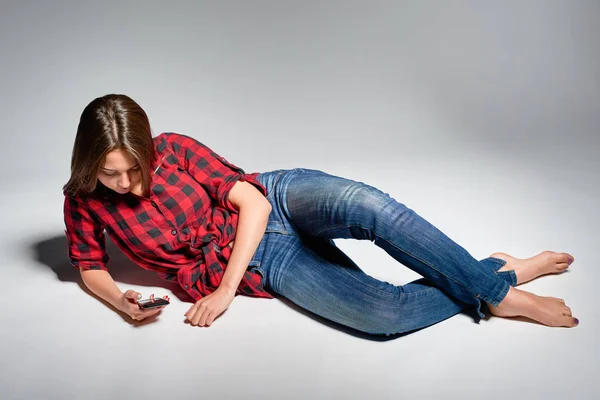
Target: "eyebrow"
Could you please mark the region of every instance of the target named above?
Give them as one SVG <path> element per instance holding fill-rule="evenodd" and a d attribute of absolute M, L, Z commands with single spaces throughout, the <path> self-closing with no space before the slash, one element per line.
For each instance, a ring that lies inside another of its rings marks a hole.
<path fill-rule="evenodd" d="M 106 171 L 114 172 L 117 170 L 109 169 L 103 167 L 100 169 L 102 169 Z M 139 165 L 139 164 L 140 163 L 136 164 L 130 168 L 130 169 L 134 168 Z"/>

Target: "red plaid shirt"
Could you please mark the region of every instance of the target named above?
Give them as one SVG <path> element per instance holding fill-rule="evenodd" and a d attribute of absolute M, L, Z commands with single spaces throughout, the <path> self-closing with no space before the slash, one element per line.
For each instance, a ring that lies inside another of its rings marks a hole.
<path fill-rule="evenodd" d="M 228 200 L 228 194 L 237 180 L 250 182 L 266 196 L 266 188 L 256 180 L 257 173 L 246 174 L 243 169 L 229 162 L 195 139 L 181 134 L 173 133 L 162 133 L 154 138 L 157 159 L 152 169 L 151 198 L 140 197 L 132 193 L 120 194 L 108 189 L 98 181 L 97 193 L 84 199 L 65 196 L 64 214 L 70 262 L 74 267 L 84 270 L 108 270 L 106 265 L 110 257 L 106 254 L 104 230 L 127 257 L 144 269 L 154 271 L 162 278 L 168 281 L 177 281 L 196 301 L 211 293 L 219 287 L 232 250 L 228 245 L 235 237 L 239 213 Z M 246 271 L 235 293 L 258 297 L 273 298 L 260 284 L 261 276 L 254 272 Z"/>

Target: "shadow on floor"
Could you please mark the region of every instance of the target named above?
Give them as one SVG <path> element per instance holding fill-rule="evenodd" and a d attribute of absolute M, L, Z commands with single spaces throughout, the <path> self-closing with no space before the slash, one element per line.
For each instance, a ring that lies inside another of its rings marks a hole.
<path fill-rule="evenodd" d="M 373 341 L 382 342 L 394 340 L 419 331 L 426 328 L 426 327 L 411 331 L 391 335 L 387 336 L 383 335 L 377 335 L 371 334 L 354 329 L 330 320 L 324 318 L 307 310 L 300 307 L 288 299 L 281 296 L 276 297 L 286 305 L 292 309 L 326 326 L 357 338 Z"/>
<path fill-rule="evenodd" d="M 186 302 L 194 302 L 192 298 L 176 283 L 167 282 L 158 277 L 155 273 L 143 269 L 127 258 L 107 235 L 106 249 L 110 259 L 108 265 L 109 272 L 114 281 L 119 283 L 123 291 L 127 290 L 127 285 L 154 287 L 160 287 L 170 292 L 180 300 Z M 31 246 L 35 260 L 53 270 L 60 281 L 76 283 L 83 291 L 96 298 L 108 307 L 112 309 L 111 305 L 91 292 L 83 282 L 79 271 L 69 263 L 66 238 L 64 234 L 33 242 Z M 123 318 L 137 326 L 152 322 L 152 317 L 139 322 L 134 322 L 123 313 Z M 152 294 L 146 291 L 141 294 L 146 297 Z M 167 293 L 155 293 L 159 297 Z"/>
<path fill-rule="evenodd" d="M 127 258 L 107 235 L 106 249 L 110 258 L 108 266 L 111 276 L 126 291 L 126 284 L 151 287 L 161 287 L 169 291 L 181 301 L 193 303 L 193 299 L 176 283 L 166 282 L 150 271 L 146 271 Z M 97 299 L 107 307 L 114 310 L 112 306 L 89 290 L 83 282 L 79 271 L 71 265 L 68 258 L 66 237 L 62 234 L 39 241 L 33 242 L 32 247 L 35 260 L 53 270 L 60 281 L 76 283 L 84 292 Z M 383 335 L 374 335 L 359 331 L 329 320 L 302 308 L 284 297 L 276 295 L 278 299 L 292 309 L 310 318 L 331 328 L 359 338 L 374 341 L 384 341 L 393 340 L 418 331 L 425 328 L 387 336 Z M 125 321 L 135 326 L 142 326 L 154 322 L 155 318 L 148 318 L 142 321 L 134 321 L 123 313 L 118 312 Z M 143 292 L 144 297 L 150 294 Z"/>

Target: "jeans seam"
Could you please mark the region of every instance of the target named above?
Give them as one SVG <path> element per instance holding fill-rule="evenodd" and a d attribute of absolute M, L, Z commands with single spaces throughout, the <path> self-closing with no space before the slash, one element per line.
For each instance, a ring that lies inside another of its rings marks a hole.
<path fill-rule="evenodd" d="M 503 280 L 501 281 L 505 284 L 503 289 L 501 292 L 499 297 L 504 298 L 510 289 L 511 285 L 507 282 Z M 489 300 L 489 298 L 481 296 L 480 298 L 496 307 L 503 300 L 497 301 L 493 301 Z"/>
<path fill-rule="evenodd" d="M 418 291 L 412 292 L 407 293 L 403 292 L 400 294 L 400 298 L 412 296 L 410 295 L 417 295 L 430 291 L 439 290 L 438 288 L 432 287 L 428 287 L 430 288 L 423 289 Z"/>
<path fill-rule="evenodd" d="M 500 265 L 500 266 L 504 266 L 507 262 L 508 261 L 497 258 L 493 257 L 488 257 L 487 259 Z"/>
<path fill-rule="evenodd" d="M 513 286 L 517 286 L 518 282 L 517 276 L 515 271 L 513 270 L 509 270 L 507 271 L 511 277 L 512 280 L 514 284 Z"/>
<path fill-rule="evenodd" d="M 331 225 L 322 229 L 321 230 L 314 233 L 314 235 L 318 235 L 326 231 L 337 228 L 341 227 L 358 226 L 359 226 L 364 229 L 368 229 L 360 225 L 353 225 L 340 224 L 336 225 Z"/>
<path fill-rule="evenodd" d="M 275 178 L 275 179 L 272 185 L 271 186 L 271 191 L 266 197 L 266 199 L 268 199 L 273 196 L 274 192 L 275 192 L 275 188 L 280 178 L 284 171 L 280 171 Z"/>
<path fill-rule="evenodd" d="M 375 236 L 386 241 L 389 244 L 400 251 L 414 258 L 440 274 L 464 288 L 475 297 L 479 297 L 481 295 L 476 293 L 468 287 L 461 282 L 455 280 L 455 279 L 448 276 L 434 267 L 417 257 L 405 250 L 398 247 L 388 239 L 375 233 Z M 359 224 L 340 224 L 342 225 L 331 226 L 323 229 L 317 232 L 317 234 L 336 228 L 341 227 L 359 227 L 363 229 L 371 230 L 371 228 L 367 228 Z"/>

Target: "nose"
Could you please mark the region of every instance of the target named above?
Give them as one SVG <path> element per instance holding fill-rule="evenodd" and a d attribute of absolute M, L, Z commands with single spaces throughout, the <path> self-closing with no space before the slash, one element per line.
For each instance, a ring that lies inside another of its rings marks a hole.
<path fill-rule="evenodd" d="M 121 181 L 120 179 L 119 185 L 121 188 L 125 190 L 129 188 L 131 182 L 129 177 L 127 173 L 125 173 L 125 174 L 121 176 Z"/>

